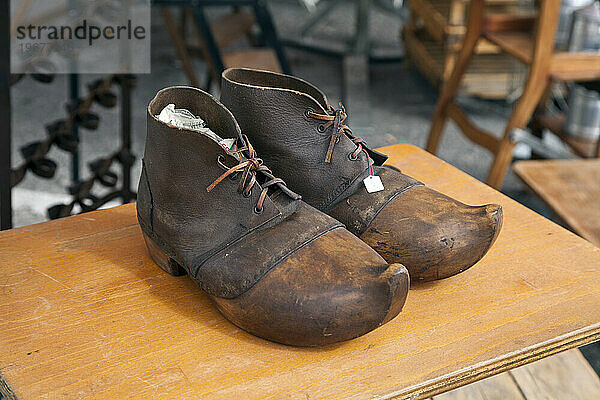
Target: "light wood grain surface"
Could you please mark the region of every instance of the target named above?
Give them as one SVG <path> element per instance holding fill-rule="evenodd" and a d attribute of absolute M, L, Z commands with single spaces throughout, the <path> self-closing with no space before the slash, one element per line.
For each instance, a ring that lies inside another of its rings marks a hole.
<path fill-rule="evenodd" d="M 600 249 L 538 215 L 420 149 L 404 144 L 381 149 L 392 156 L 390 162 L 410 175 L 451 196 L 473 204 L 497 202 L 504 206 L 505 224 L 496 243 L 480 263 L 460 275 L 438 282 L 413 286 L 403 312 L 391 322 L 358 339 L 320 349 L 294 348 L 268 342 L 243 332 L 221 317 L 207 298 L 187 276 L 175 278 L 158 269 L 147 255 L 132 204 L 0 233 L 0 370 L 3 393 L 22 399 L 206 398 L 211 399 L 382 399 L 432 396 L 554 353 L 598 339 L 600 335 Z"/>
<path fill-rule="evenodd" d="M 593 160 L 564 160 L 524 161 L 515 163 L 513 168 L 519 177 L 543 200 L 577 233 L 600 248 L 600 159 Z"/>

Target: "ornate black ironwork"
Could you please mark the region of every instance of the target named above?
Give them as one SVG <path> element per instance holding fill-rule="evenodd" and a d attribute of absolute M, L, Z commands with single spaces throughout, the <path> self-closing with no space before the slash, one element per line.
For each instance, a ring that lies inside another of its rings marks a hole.
<path fill-rule="evenodd" d="M 75 207 L 79 206 L 80 213 L 95 210 L 112 200 L 120 198 L 124 204 L 135 199 L 136 195 L 131 189 L 131 168 L 136 158 L 131 152 L 131 128 L 130 124 L 131 112 L 131 90 L 135 84 L 135 78 L 130 75 L 118 75 L 102 80 L 95 81 L 88 86 L 89 92 L 86 99 L 71 102 L 67 107 L 71 116 L 71 124 L 76 123 L 88 129 L 97 129 L 99 120 L 90 110 L 91 104 L 95 102 L 105 107 L 114 107 L 118 101 L 118 97 L 110 89 L 113 83 L 119 84 L 121 88 L 121 124 L 122 138 L 121 148 L 116 152 L 106 157 L 97 159 L 88 164 L 91 174 L 89 179 L 82 181 L 78 181 L 69 187 L 69 191 L 74 200 L 67 204 L 58 204 L 48 208 L 48 215 L 50 219 L 61 218 L 72 214 Z M 121 164 L 122 180 L 120 187 L 100 197 L 93 194 L 92 189 L 96 183 L 109 188 L 114 188 L 118 186 L 118 175 L 111 169 L 115 163 Z M 73 143 L 77 142 L 71 137 Z"/>
<path fill-rule="evenodd" d="M 121 88 L 121 146 L 119 150 L 105 157 L 93 161 L 88 164 L 92 176 L 81 182 L 78 178 L 68 189 L 73 198 L 70 203 L 54 205 L 47 210 L 49 218 L 54 219 L 70 215 L 78 208 L 79 213 L 97 209 L 111 200 L 119 198 L 125 203 L 134 200 L 137 195 L 131 189 L 131 168 L 136 159 L 131 152 L 131 91 L 135 85 L 135 77 L 131 75 L 114 75 L 91 83 L 87 86 L 88 92 L 85 97 L 73 99 L 66 104 L 67 116 L 46 125 L 47 136 L 43 139 L 24 146 L 20 149 L 24 160 L 20 165 L 10 171 L 10 186 L 14 187 L 22 181 L 28 170 L 40 177 L 50 179 L 55 175 L 57 163 L 47 157 L 51 147 L 55 146 L 74 155 L 78 152 L 79 139 L 77 131 L 79 127 L 89 130 L 97 130 L 101 118 L 91 110 L 94 103 L 106 108 L 116 107 L 120 97 L 112 90 L 116 84 Z M 96 183 L 109 188 L 117 188 L 100 197 L 93 194 L 92 190 Z M 122 184 L 118 186 L 119 176 L 111 169 L 116 163 L 121 165 Z M 13 77 L 12 83 L 19 81 L 21 77 Z"/>

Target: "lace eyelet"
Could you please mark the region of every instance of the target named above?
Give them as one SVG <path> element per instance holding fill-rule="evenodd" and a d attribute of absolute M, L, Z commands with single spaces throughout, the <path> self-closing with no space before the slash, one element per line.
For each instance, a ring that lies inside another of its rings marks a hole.
<path fill-rule="evenodd" d="M 255 206 L 254 209 L 254 213 L 258 215 L 262 214 L 262 213 L 264 210 L 264 206 L 260 209 L 259 210 L 257 206 Z"/>
<path fill-rule="evenodd" d="M 355 156 L 353 156 L 353 153 L 348 153 L 348 159 L 352 161 L 354 161 L 358 160 L 358 154 Z"/>
<path fill-rule="evenodd" d="M 250 190 L 247 195 L 245 191 L 242 191 L 242 196 L 246 198 L 250 198 L 252 194 L 252 190 Z"/>
<path fill-rule="evenodd" d="M 325 126 L 324 124 L 320 124 L 319 126 L 318 124 L 317 131 L 320 133 L 324 133 L 325 131 Z"/>
<path fill-rule="evenodd" d="M 218 164 L 223 164 L 225 160 L 225 158 L 222 154 L 218 154 L 216 159 Z"/>
<path fill-rule="evenodd" d="M 311 108 L 309 108 L 305 110 L 304 116 L 309 119 L 311 119 L 310 113 L 314 113 L 314 110 Z"/>

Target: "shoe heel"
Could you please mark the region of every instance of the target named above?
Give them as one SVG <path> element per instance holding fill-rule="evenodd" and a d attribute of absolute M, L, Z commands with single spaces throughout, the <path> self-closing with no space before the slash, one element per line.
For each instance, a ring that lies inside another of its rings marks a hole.
<path fill-rule="evenodd" d="M 187 274 L 184 268 L 174 260 L 170 257 L 144 233 L 143 234 L 144 240 L 149 253 L 151 257 L 158 266 L 166 272 L 173 276 L 181 276 Z"/>

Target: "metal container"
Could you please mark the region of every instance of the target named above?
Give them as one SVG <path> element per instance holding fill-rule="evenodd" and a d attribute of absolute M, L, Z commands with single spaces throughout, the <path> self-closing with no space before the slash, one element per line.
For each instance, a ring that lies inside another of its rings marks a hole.
<path fill-rule="evenodd" d="M 595 2 L 585 7 L 577 10 L 573 13 L 571 30 L 569 38 L 568 51 L 576 52 L 581 51 L 585 51 L 600 52 L 600 3 Z"/>
<path fill-rule="evenodd" d="M 562 0 L 561 2 L 559 20 L 555 40 L 555 44 L 558 49 L 566 49 L 569 39 L 569 35 L 572 24 L 572 17 L 575 10 L 585 7 L 593 3 L 594 0 Z"/>
<path fill-rule="evenodd" d="M 569 108 L 565 124 L 565 130 L 566 134 L 574 138 L 593 141 L 600 139 L 600 94 L 596 91 L 587 89 L 583 86 L 578 84 L 574 84 L 571 89 L 568 101 Z"/>

